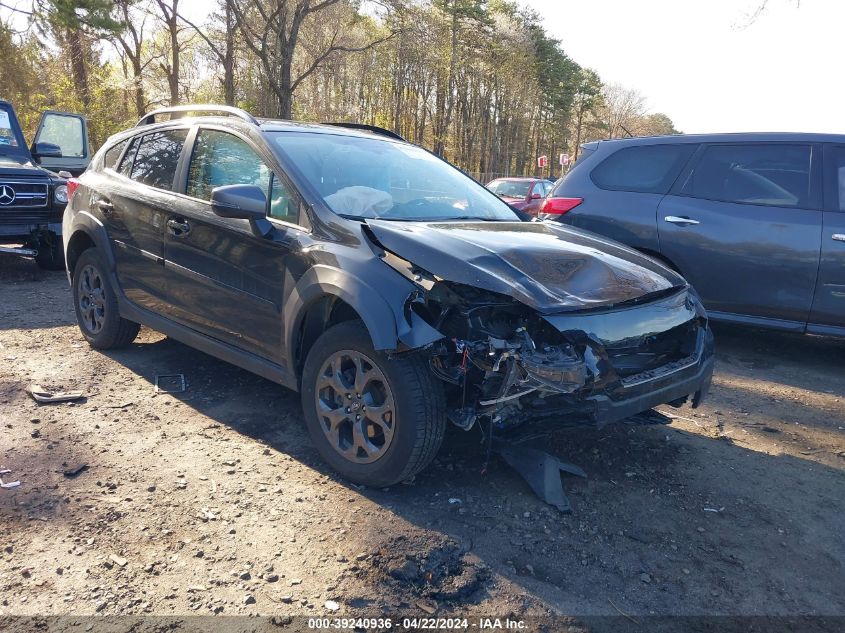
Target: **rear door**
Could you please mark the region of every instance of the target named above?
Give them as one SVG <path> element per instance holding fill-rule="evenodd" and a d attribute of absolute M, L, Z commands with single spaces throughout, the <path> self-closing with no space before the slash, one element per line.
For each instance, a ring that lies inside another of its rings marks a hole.
<path fill-rule="evenodd" d="M 67 171 L 76 176 L 82 173 L 87 167 L 90 161 L 90 152 L 87 127 L 87 123 L 84 117 L 80 115 L 57 111 L 45 111 L 41 116 L 33 141 L 32 147 L 34 151 L 39 143 L 48 143 L 58 146 L 61 150 L 61 157 L 45 157 L 39 159 L 39 164 L 46 169 L 56 172 L 63 170 Z"/>
<path fill-rule="evenodd" d="M 183 169 L 178 208 L 167 215 L 165 222 L 165 267 L 167 279 L 169 317 L 199 332 L 276 362 L 283 361 L 281 306 L 288 255 L 305 230 L 298 226 L 299 200 L 283 174 L 273 172 L 265 155 L 249 139 L 224 129 L 206 126 L 194 129 L 193 150 Z M 268 199 L 268 216 L 276 228 L 268 238 L 256 236 L 247 220 L 222 218 L 213 213 L 209 202 L 213 188 L 232 184 L 256 184 L 266 191 Z"/>
<path fill-rule="evenodd" d="M 821 240 L 821 254 L 818 277 L 808 331 L 819 333 L 830 333 L 845 336 L 845 145 L 826 145 L 825 150 L 825 199 Z"/>
<path fill-rule="evenodd" d="M 821 147 L 807 143 L 736 143 L 702 145 L 690 167 L 658 206 L 658 226 L 661 251 L 695 287 L 708 310 L 718 317 L 741 320 L 775 319 L 781 327 L 803 330 L 809 315 L 818 268 L 822 219 L 820 192 L 821 166 Z"/>
<path fill-rule="evenodd" d="M 104 172 L 101 176 L 92 174 L 92 207 L 106 227 L 113 244 L 119 281 L 126 297 L 134 303 L 156 312 L 162 312 L 164 286 L 163 247 L 165 217 L 174 205 L 173 182 L 189 128 L 182 127 L 139 135 L 108 150 L 104 156 Z"/>
<path fill-rule="evenodd" d="M 582 198 L 584 201 L 559 217 L 561 221 L 611 238 L 638 249 L 656 252 L 658 248 L 658 235 L 655 220 L 657 207 L 695 150 L 696 144 L 668 143 L 665 144 L 622 146 L 590 169 L 591 164 L 582 159 L 552 193 L 553 197 Z"/>

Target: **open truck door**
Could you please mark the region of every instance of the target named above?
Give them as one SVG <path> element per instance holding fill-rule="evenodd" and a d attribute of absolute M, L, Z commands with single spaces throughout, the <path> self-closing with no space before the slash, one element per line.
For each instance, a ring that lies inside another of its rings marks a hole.
<path fill-rule="evenodd" d="M 44 111 L 41 116 L 30 150 L 33 158 L 40 166 L 53 172 L 68 171 L 74 176 L 80 175 L 87 167 L 90 161 L 90 149 L 86 121 L 83 116 L 59 111 Z"/>

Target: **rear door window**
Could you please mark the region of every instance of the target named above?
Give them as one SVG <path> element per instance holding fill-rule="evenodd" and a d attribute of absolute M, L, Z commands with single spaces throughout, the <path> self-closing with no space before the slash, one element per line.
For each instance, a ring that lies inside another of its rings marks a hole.
<path fill-rule="evenodd" d="M 179 159 L 187 134 L 188 130 L 183 128 L 158 132 L 146 135 L 141 140 L 132 167 L 130 177 L 134 180 L 153 187 L 166 190 L 172 190 L 174 177 L 177 169 Z"/>
<path fill-rule="evenodd" d="M 716 145 L 707 146 L 682 188 L 681 193 L 693 197 L 726 202 L 784 207 L 805 208 L 810 207 L 811 191 L 811 145 L 761 143 L 757 144 Z"/>
<path fill-rule="evenodd" d="M 602 189 L 633 192 L 666 194 L 695 149 L 696 145 L 673 143 L 671 144 L 626 147 L 619 150 L 600 163 L 591 173 L 591 178 L 596 185 Z"/>

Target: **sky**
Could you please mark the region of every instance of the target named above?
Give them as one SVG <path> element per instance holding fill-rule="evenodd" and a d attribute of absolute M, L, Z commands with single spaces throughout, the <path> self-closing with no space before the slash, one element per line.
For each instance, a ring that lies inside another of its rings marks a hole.
<path fill-rule="evenodd" d="M 650 110 L 667 113 L 681 132 L 692 133 L 756 131 L 796 131 L 845 133 L 845 74 L 842 68 L 842 30 L 845 25 L 845 0 L 768 0 L 765 10 L 753 22 L 748 19 L 764 0 L 520 0 L 540 13 L 549 34 L 561 40 L 564 51 L 580 65 L 595 69 L 604 81 L 621 83 L 642 92 Z"/>
<path fill-rule="evenodd" d="M 619 83 L 636 89 L 645 96 L 649 111 L 667 113 L 679 130 L 689 133 L 756 131 L 801 131 L 845 133 L 845 73 L 842 68 L 842 30 L 845 25 L 845 0 L 638 0 L 516 0 L 538 11 L 548 32 L 560 40 L 566 53 L 581 65 L 596 70 L 604 81 Z M 183 0 L 179 8 L 200 24 L 207 16 L 211 3 L 206 0 Z M 766 9 L 754 20 L 749 19 L 765 1 Z"/>

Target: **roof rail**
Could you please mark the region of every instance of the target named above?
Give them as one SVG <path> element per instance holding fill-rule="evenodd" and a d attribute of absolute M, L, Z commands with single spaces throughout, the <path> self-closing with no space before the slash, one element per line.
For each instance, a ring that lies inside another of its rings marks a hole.
<path fill-rule="evenodd" d="M 326 125 L 342 127 L 353 129 L 357 129 L 371 132 L 398 140 L 408 142 L 402 136 L 390 130 L 380 127 L 366 124 L 346 122 L 330 122 L 325 124 Z"/>
<path fill-rule="evenodd" d="M 234 116 L 254 125 L 259 125 L 259 122 L 249 113 L 239 108 L 231 106 L 208 104 L 196 104 L 194 105 L 184 105 L 158 109 L 152 112 L 145 114 L 138 122 L 135 127 L 154 123 L 157 116 L 165 114 L 206 113 L 219 113 L 230 116 Z"/>

